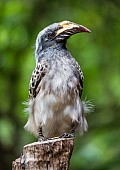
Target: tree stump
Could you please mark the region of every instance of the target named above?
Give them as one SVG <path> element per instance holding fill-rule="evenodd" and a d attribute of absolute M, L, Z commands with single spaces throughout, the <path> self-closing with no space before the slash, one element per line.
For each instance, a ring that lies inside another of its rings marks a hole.
<path fill-rule="evenodd" d="M 20 158 L 16 159 L 12 164 L 12 170 L 68 170 L 69 168 L 69 164 L 73 149 L 74 145 L 74 139 L 72 138 L 55 138 L 41 142 L 35 142 L 24 146 L 23 151 Z"/>

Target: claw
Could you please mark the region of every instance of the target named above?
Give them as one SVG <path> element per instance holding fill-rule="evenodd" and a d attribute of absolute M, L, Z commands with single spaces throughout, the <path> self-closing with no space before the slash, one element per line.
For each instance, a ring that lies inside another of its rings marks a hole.
<path fill-rule="evenodd" d="M 72 133 L 65 133 L 60 136 L 58 137 L 61 138 L 74 138 L 76 136 Z"/>
<path fill-rule="evenodd" d="M 42 136 L 38 138 L 38 141 L 41 142 L 45 141 L 47 139 L 43 136 Z"/>

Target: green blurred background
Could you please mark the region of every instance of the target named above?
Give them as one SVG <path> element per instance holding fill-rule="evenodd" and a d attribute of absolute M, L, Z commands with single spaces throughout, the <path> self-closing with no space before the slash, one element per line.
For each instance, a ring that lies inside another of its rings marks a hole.
<path fill-rule="evenodd" d="M 86 1 L 82 0 L 59 0 L 2 0 L 0 3 L 0 170 L 7 170 L 11 169 L 12 161 L 19 157 L 22 151 L 23 146 L 37 140 L 32 135 L 24 131 L 23 127 L 27 121 L 27 117 L 23 110 L 25 106 L 21 103 L 27 100 L 28 96 L 28 87 L 31 74 L 35 66 L 34 53 L 33 49 L 36 37 L 40 30 L 52 23 L 64 20 L 69 20 L 83 25 L 89 28 L 93 32 L 90 34 L 78 34 L 70 38 L 67 45 L 69 50 L 80 64 L 85 76 L 84 84 L 83 99 L 86 97 L 95 105 L 95 109 L 94 113 L 88 115 L 87 118 L 89 125 L 89 131 L 84 136 L 80 137 L 76 134 L 74 151 L 72 156 L 70 170 L 120 170 L 120 0 L 95 0 L 97 1 L 90 0 Z"/>

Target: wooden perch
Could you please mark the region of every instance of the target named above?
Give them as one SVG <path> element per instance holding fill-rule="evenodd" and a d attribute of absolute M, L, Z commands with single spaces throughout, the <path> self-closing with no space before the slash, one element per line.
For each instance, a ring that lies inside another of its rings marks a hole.
<path fill-rule="evenodd" d="M 20 158 L 16 159 L 12 164 L 12 170 L 68 170 L 69 168 L 69 163 L 72 153 L 74 145 L 74 139 L 72 138 L 53 138 L 53 139 L 42 142 L 35 142 L 24 146 L 23 151 L 23 152 Z"/>

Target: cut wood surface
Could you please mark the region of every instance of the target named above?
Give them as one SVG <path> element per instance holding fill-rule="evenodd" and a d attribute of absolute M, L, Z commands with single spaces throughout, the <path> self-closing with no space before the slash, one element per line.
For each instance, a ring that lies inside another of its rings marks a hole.
<path fill-rule="evenodd" d="M 68 170 L 69 168 L 69 164 L 73 149 L 74 145 L 74 139 L 72 138 L 55 138 L 41 142 L 35 142 L 24 146 L 23 151 L 20 158 L 16 159 L 12 164 L 12 170 Z"/>

